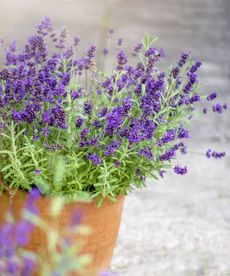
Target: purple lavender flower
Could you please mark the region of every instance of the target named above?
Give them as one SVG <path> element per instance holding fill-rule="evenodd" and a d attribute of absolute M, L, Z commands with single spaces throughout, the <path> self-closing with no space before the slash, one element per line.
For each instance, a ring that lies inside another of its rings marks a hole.
<path fill-rule="evenodd" d="M 203 112 L 205 115 L 208 111 L 208 109 L 207 108 L 203 108 Z"/>
<path fill-rule="evenodd" d="M 183 148 L 182 146 L 180 150 L 181 154 L 185 155 L 186 153 L 187 155 L 187 146 L 183 146 Z"/>
<path fill-rule="evenodd" d="M 146 177 L 145 177 L 142 172 L 138 167 L 136 170 L 136 175 L 141 181 L 145 181 Z"/>
<path fill-rule="evenodd" d="M 20 270 L 19 263 L 14 260 L 9 260 L 7 264 L 7 274 L 10 275 L 14 275 Z"/>
<path fill-rule="evenodd" d="M 123 113 L 123 109 L 122 109 L 118 107 L 114 107 L 114 108 L 110 114 L 106 116 L 107 123 L 109 127 L 112 127 L 116 129 L 120 126 L 122 125 L 123 121 L 122 117 Z"/>
<path fill-rule="evenodd" d="M 207 96 L 207 101 L 211 101 L 217 97 L 217 96 L 216 92 L 212 92 L 211 94 Z"/>
<path fill-rule="evenodd" d="M 52 31 L 52 26 L 51 19 L 47 17 L 45 18 L 36 26 L 37 32 L 39 35 L 46 36 L 48 33 Z"/>
<path fill-rule="evenodd" d="M 77 47 L 80 41 L 80 36 L 75 36 L 74 39 L 74 47 Z"/>
<path fill-rule="evenodd" d="M 175 131 L 176 130 L 172 129 L 168 131 L 167 131 L 161 139 L 161 144 L 165 144 L 170 142 L 174 140 L 175 138 Z"/>
<path fill-rule="evenodd" d="M 85 128 L 81 130 L 83 131 L 80 132 L 80 136 L 82 140 L 83 139 L 86 138 L 87 134 L 91 131 L 89 129 Z"/>
<path fill-rule="evenodd" d="M 198 61 L 190 68 L 190 72 L 192 73 L 195 73 L 202 64 L 200 61 Z"/>
<path fill-rule="evenodd" d="M 114 154 L 119 148 L 121 144 L 121 142 L 117 140 L 115 141 L 114 141 L 106 147 L 106 149 L 104 153 L 105 156 L 107 157 L 111 155 L 115 155 Z"/>
<path fill-rule="evenodd" d="M 51 125 L 53 121 L 52 114 L 51 116 L 50 112 L 46 111 L 44 112 L 43 112 L 42 116 L 43 118 L 43 122 L 46 124 Z"/>
<path fill-rule="evenodd" d="M 125 98 L 122 103 L 123 103 L 123 106 L 122 106 L 124 114 L 127 114 L 131 109 L 133 105 L 133 103 L 131 99 L 130 98 L 130 97 L 126 98 Z"/>
<path fill-rule="evenodd" d="M 171 73 L 171 74 L 175 80 L 178 76 L 180 71 L 178 66 L 174 67 L 173 66 Z"/>
<path fill-rule="evenodd" d="M 21 220 L 16 226 L 15 236 L 15 240 L 17 245 L 24 246 L 28 244 L 29 240 L 29 236 L 33 228 L 33 225 L 29 222 L 25 220 Z"/>
<path fill-rule="evenodd" d="M 187 173 L 187 167 L 185 166 L 186 167 L 181 167 L 177 165 L 177 166 L 174 167 L 174 171 L 176 174 L 183 175 Z"/>
<path fill-rule="evenodd" d="M 187 61 L 190 56 L 190 53 L 188 52 L 184 52 L 181 54 L 181 58 L 178 63 L 178 66 L 181 67 L 186 64 Z"/>
<path fill-rule="evenodd" d="M 17 110 L 12 110 L 11 114 L 12 118 L 15 122 L 22 122 L 23 120 L 21 115 L 20 112 L 16 111 Z"/>
<path fill-rule="evenodd" d="M 121 161 L 117 160 L 115 160 L 114 163 L 115 167 L 120 167 L 121 165 Z"/>
<path fill-rule="evenodd" d="M 78 209 L 76 210 L 72 213 L 70 227 L 74 227 L 80 224 L 82 220 L 83 216 L 83 214 L 81 210 Z"/>
<path fill-rule="evenodd" d="M 142 49 L 143 45 L 142 43 L 137 43 L 139 44 L 135 45 L 134 50 L 132 54 L 133 56 L 137 56 L 137 55 L 140 51 Z"/>
<path fill-rule="evenodd" d="M 189 79 L 187 83 L 184 87 L 183 91 L 188 94 L 192 89 L 194 85 L 197 81 L 197 75 L 193 73 L 189 73 L 191 74 L 188 74 Z"/>
<path fill-rule="evenodd" d="M 125 65 L 126 64 L 128 60 L 123 51 L 121 49 L 117 55 L 117 65 L 116 69 L 119 70 L 123 70 Z"/>
<path fill-rule="evenodd" d="M 22 275 L 29 276 L 33 274 L 36 267 L 36 261 L 32 258 L 28 256 L 27 256 L 25 257 L 24 258 L 24 262 L 22 271 Z"/>
<path fill-rule="evenodd" d="M 59 49 L 63 49 L 65 48 L 65 44 L 68 31 L 69 30 L 65 27 L 62 27 L 61 32 L 60 30 L 60 34 L 58 38 L 59 39 L 54 40 L 53 38 L 53 41 L 57 41 L 56 45 L 54 46 Z"/>
<path fill-rule="evenodd" d="M 96 121 L 93 121 L 92 125 L 96 128 L 98 128 L 102 127 L 102 122 L 98 120 L 94 120 Z"/>
<path fill-rule="evenodd" d="M 93 146 L 98 147 L 98 138 L 94 137 L 90 137 L 90 138 L 87 144 L 90 146 Z"/>
<path fill-rule="evenodd" d="M 41 194 L 38 188 L 33 188 L 30 192 L 27 198 L 25 208 L 30 212 L 38 215 L 39 211 L 35 203 L 36 203 L 36 201 L 40 198 Z"/>
<path fill-rule="evenodd" d="M 197 93 L 195 94 L 191 97 L 189 101 L 190 101 L 191 105 L 192 104 L 195 102 L 200 101 L 200 97 Z"/>
<path fill-rule="evenodd" d="M 149 70 L 153 70 L 152 69 L 155 63 L 159 61 L 160 59 L 161 58 L 165 56 L 165 54 L 163 50 L 163 49 L 158 50 L 155 48 L 149 48 L 145 53 L 145 55 L 148 59 L 148 64 L 147 66 Z"/>
<path fill-rule="evenodd" d="M 91 102 L 88 101 L 84 103 L 84 110 L 85 114 L 88 114 L 89 115 L 92 111 L 93 106 Z"/>
<path fill-rule="evenodd" d="M 41 174 L 41 170 L 39 169 L 35 169 L 34 173 L 36 174 L 34 175 L 40 175 Z"/>
<path fill-rule="evenodd" d="M 117 44 L 119 46 L 121 46 L 123 41 L 123 39 L 121 38 L 119 38 Z"/>
<path fill-rule="evenodd" d="M 154 157 L 152 151 L 152 149 L 150 148 L 144 147 L 146 148 L 141 149 L 138 153 L 138 155 L 149 159 L 153 159 Z"/>
<path fill-rule="evenodd" d="M 109 52 L 108 48 L 104 48 L 103 51 L 103 55 L 106 56 L 107 56 Z"/>
<path fill-rule="evenodd" d="M 128 80 L 128 75 L 126 74 L 122 74 L 121 78 L 117 80 L 119 81 L 116 82 L 116 84 L 119 89 L 119 91 L 123 89 L 127 86 Z"/>
<path fill-rule="evenodd" d="M 188 130 L 187 130 L 182 127 L 181 126 L 178 130 L 178 138 L 182 139 L 185 138 L 189 138 L 189 134 Z"/>
<path fill-rule="evenodd" d="M 159 172 L 160 177 L 163 178 L 164 178 L 164 173 L 167 171 L 161 170 Z"/>
<path fill-rule="evenodd" d="M 56 107 L 51 110 L 54 120 L 54 125 L 59 128 L 64 129 L 66 129 L 68 127 L 66 119 L 66 115 L 65 111 L 62 107 L 57 105 Z"/>
<path fill-rule="evenodd" d="M 10 247 L 12 244 L 12 240 L 14 233 L 14 225 L 11 223 L 5 223 L 1 229 L 0 227 L 0 250 L 2 246 L 3 247 Z M 13 254 L 13 251 L 12 253 L 10 249 L 10 252 L 7 253 Z M 9 255 L 8 257 L 10 257 Z"/>
<path fill-rule="evenodd" d="M 80 92 L 78 91 L 73 90 L 71 93 L 71 99 L 74 100 L 80 98 L 82 96 Z"/>
<path fill-rule="evenodd" d="M 140 132 L 139 134 L 139 129 L 137 127 L 133 127 L 129 132 L 128 135 L 128 139 L 130 144 L 134 144 L 138 143 L 143 140 L 143 136 Z"/>
<path fill-rule="evenodd" d="M 88 157 L 88 159 L 92 161 L 94 165 L 100 165 L 102 163 L 102 159 L 96 154 L 89 154 Z"/>
<path fill-rule="evenodd" d="M 114 29 L 110 28 L 109 31 L 109 35 L 112 35 L 114 33 Z"/>
<path fill-rule="evenodd" d="M 113 82 L 112 78 L 106 78 L 102 85 L 103 89 L 104 87 L 105 89 L 108 93 L 110 96 L 111 96 L 114 90 L 113 83 Z"/>
<path fill-rule="evenodd" d="M 0 121 L 0 129 L 4 129 L 5 123 Z"/>
<path fill-rule="evenodd" d="M 95 57 L 96 46 L 94 44 L 90 44 L 87 52 L 87 56 L 91 59 L 91 58 Z"/>
<path fill-rule="evenodd" d="M 206 157 L 208 158 L 212 158 L 212 157 L 216 159 L 220 159 L 226 155 L 226 153 L 224 152 L 217 152 L 210 149 L 208 149 L 206 153 Z"/>
<path fill-rule="evenodd" d="M 219 114 L 223 112 L 223 108 L 221 104 L 218 103 L 214 105 L 213 106 L 212 108 L 213 112 L 219 113 Z"/>
<path fill-rule="evenodd" d="M 197 74 L 192 73 L 190 74 L 189 75 L 189 79 L 192 85 L 193 84 L 197 82 Z"/>
<path fill-rule="evenodd" d="M 40 130 L 42 135 L 43 135 L 47 138 L 50 134 L 50 129 L 46 127 L 47 128 L 41 128 L 41 130 Z"/>
<path fill-rule="evenodd" d="M 159 157 L 160 161 L 169 161 L 175 157 L 176 156 L 176 152 L 179 148 L 184 147 L 184 144 L 183 143 L 179 143 L 177 144 L 176 144 L 171 148 L 168 150 L 163 154 Z"/>

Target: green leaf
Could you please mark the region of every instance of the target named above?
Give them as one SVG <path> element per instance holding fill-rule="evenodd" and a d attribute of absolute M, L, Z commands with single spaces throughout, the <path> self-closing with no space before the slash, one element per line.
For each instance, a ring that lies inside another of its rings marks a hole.
<path fill-rule="evenodd" d="M 60 185 L 63 180 L 66 168 L 66 165 L 64 159 L 62 155 L 58 155 L 54 157 L 53 163 L 53 167 L 54 183 L 55 185 L 58 184 Z"/>
<path fill-rule="evenodd" d="M 50 185 L 45 179 L 42 175 L 40 175 L 35 178 L 35 183 L 38 187 L 40 190 L 42 194 L 49 195 L 51 193 L 51 189 Z"/>

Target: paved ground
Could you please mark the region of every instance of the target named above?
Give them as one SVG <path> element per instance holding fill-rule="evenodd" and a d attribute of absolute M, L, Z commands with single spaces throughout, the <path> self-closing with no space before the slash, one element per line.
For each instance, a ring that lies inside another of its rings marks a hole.
<path fill-rule="evenodd" d="M 115 271 L 119 271 L 121 275 L 134 276 L 199 276 L 203 275 L 216 276 L 230 276 L 230 200 L 229 173 L 230 157 L 226 158 L 224 162 L 210 161 L 195 154 L 178 163 L 187 164 L 190 170 L 188 175 L 180 178 L 172 174 L 167 176 L 164 180 L 157 183 L 149 182 L 146 190 L 136 192 L 127 198 L 123 217 L 123 221 L 117 246 L 113 260 L 112 267 Z M 199 148 L 204 151 L 208 145 L 201 143 Z"/>
<path fill-rule="evenodd" d="M 193 141 L 190 147 L 190 151 L 203 152 L 210 147 L 220 150 L 225 149 L 228 154 L 224 161 L 217 161 L 207 160 L 199 154 L 193 154 L 177 162 L 188 165 L 190 173 L 183 177 L 168 174 L 164 180 L 157 183 L 149 182 L 146 190 L 138 191 L 127 197 L 119 239 L 112 263 L 112 269 L 125 276 L 226 276 L 230 274 L 230 129 L 229 112 L 222 116 L 206 116 L 204 121 L 200 117 L 194 121 L 193 134 Z M 117 37 L 126 38 L 124 46 L 127 51 L 146 31 L 160 37 L 158 44 L 166 49 L 168 58 L 167 63 L 174 62 L 182 49 L 190 49 L 196 58 L 201 59 L 204 64 L 201 71 L 202 91 L 207 92 L 211 89 L 220 92 L 220 101 L 229 101 L 230 97 L 230 0 L 106 0 L 95 1 L 91 0 L 0 0 L 0 34 L 7 39 L 15 37 L 21 42 L 32 30 L 32 26 L 45 15 L 51 16 L 56 24 L 69 26 L 71 33 L 81 34 L 83 46 L 92 41 L 100 44 L 105 35 L 105 30 L 109 25 L 115 28 Z"/>

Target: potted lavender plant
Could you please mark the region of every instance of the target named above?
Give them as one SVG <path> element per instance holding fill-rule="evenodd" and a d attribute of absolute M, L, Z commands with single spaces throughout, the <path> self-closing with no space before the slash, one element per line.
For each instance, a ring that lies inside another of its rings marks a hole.
<path fill-rule="evenodd" d="M 0 135 L 0 169 L 2 177 L 2 190 L 1 209 L 8 205 L 8 191 L 15 209 L 20 209 L 23 201 L 19 191 L 28 192 L 35 186 L 42 192 L 43 198 L 40 203 L 41 215 L 45 216 L 49 197 L 62 196 L 75 200 L 82 196 L 94 200 L 90 205 L 82 204 L 87 222 L 92 226 L 95 234 L 89 242 L 89 251 L 94 254 L 96 267 L 105 267 L 109 264 L 119 227 L 123 198 L 135 188 L 143 188 L 147 177 L 155 180 L 167 170 L 173 169 L 175 173 L 183 175 L 187 172 L 187 168 L 178 166 L 174 167 L 171 162 L 178 152 L 186 153 L 184 140 L 189 138 L 188 126 L 192 117 L 197 103 L 201 101 L 210 101 L 216 99 L 216 93 L 211 93 L 208 97 L 199 95 L 197 72 L 202 63 L 192 59 L 189 52 L 182 53 L 178 62 L 164 71 L 159 70 L 156 66 L 159 60 L 165 56 L 163 50 L 153 47 L 154 38 L 146 33 L 142 42 L 135 47 L 133 55 L 137 57 L 137 63 L 133 66 L 128 64 L 128 58 L 121 49 L 122 40 L 118 40 L 115 65 L 111 72 L 105 72 L 103 68 L 98 68 L 95 62 L 96 46 L 91 43 L 83 57 L 79 57 L 77 50 L 80 38 L 75 36 L 71 48 L 66 45 L 66 29 L 62 29 L 58 35 L 54 30 L 49 19 L 45 19 L 36 28 L 36 34 L 31 36 L 21 52 L 17 52 L 15 41 L 11 44 L 6 53 L 6 62 L 0 72 Z M 214 112 L 220 113 L 227 109 L 227 104 L 215 104 L 212 108 Z M 206 156 L 220 158 L 226 154 L 208 151 Z M 46 41 L 50 39 L 56 48 L 49 54 Z M 109 49 L 105 48 L 102 55 L 106 56 L 110 54 Z M 71 203 L 64 213 L 68 213 L 72 207 Z M 66 220 L 62 218 L 61 225 L 65 224 Z M 110 30 L 109 37 L 113 34 Z M 206 107 L 203 112 L 207 112 Z"/>

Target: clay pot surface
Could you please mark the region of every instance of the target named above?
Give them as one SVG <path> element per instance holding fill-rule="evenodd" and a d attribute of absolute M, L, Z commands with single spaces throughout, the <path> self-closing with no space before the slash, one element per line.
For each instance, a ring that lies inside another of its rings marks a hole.
<path fill-rule="evenodd" d="M 83 224 L 89 226 L 92 232 L 88 235 L 77 234 L 74 238 L 79 239 L 83 239 L 84 243 L 85 244 L 81 253 L 89 253 L 92 258 L 92 262 L 90 265 L 89 271 L 93 271 L 107 269 L 111 260 L 119 230 L 124 200 L 124 196 L 120 195 L 115 203 L 107 199 L 106 199 L 100 208 L 97 207 L 95 201 L 89 203 L 81 202 L 72 202 L 65 205 L 59 217 L 57 222 L 55 222 L 60 232 L 62 232 L 66 226 L 70 224 L 73 210 L 80 210 L 83 216 L 82 221 Z M 36 227 L 33 231 L 28 248 L 38 252 L 46 252 L 47 244 L 46 237 L 40 228 Z M 40 215 L 48 224 L 52 219 L 49 209 L 51 198 L 42 197 L 37 200 L 36 204 L 39 210 Z M 21 211 L 25 203 L 27 194 L 21 192 L 17 192 L 12 201 L 12 209 L 15 217 L 19 220 Z M 5 215 L 9 207 L 9 194 L 3 193 L 0 197 L 0 225 L 3 224 Z"/>

